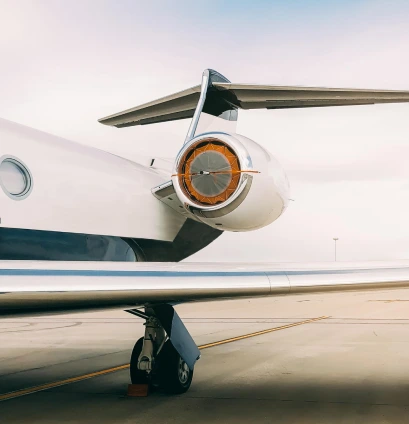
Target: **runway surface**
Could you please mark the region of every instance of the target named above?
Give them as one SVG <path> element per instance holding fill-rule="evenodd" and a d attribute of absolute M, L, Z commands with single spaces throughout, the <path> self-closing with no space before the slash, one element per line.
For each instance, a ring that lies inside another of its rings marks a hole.
<path fill-rule="evenodd" d="M 143 334 L 142 321 L 122 311 L 115 311 L 29 318 L 10 318 L 0 320 L 0 401 L 0 421 L 6 423 L 210 423 L 396 423 L 409 422 L 409 289 L 377 292 L 308 295 L 181 305 L 177 309 L 199 346 L 230 338 L 239 339 L 202 349 L 202 357 L 196 366 L 193 385 L 187 394 L 172 397 L 158 391 L 145 398 L 126 398 L 126 391 L 129 380 L 127 365 L 134 342 Z M 123 366 L 115 372 L 93 376 L 97 372 Z M 63 385 L 40 391 L 31 392 L 51 383 Z M 264 333 L 248 338 L 237 337 L 255 332 Z M 313 322 L 303 321 L 324 316 L 330 317 Z M 262 330 L 279 328 L 271 333 Z"/>

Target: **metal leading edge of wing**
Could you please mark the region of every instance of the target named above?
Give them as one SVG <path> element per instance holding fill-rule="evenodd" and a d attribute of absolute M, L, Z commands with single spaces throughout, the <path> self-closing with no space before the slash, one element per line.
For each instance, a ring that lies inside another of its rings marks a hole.
<path fill-rule="evenodd" d="M 303 293 L 321 293 L 332 291 L 387 289 L 409 287 L 409 261 L 383 263 L 331 264 L 257 264 L 240 264 L 166 263 L 110 263 L 4 261 L 0 262 L 0 315 L 15 315 L 99 308 L 116 307 L 127 308 L 146 305 L 235 298 L 240 297 L 257 297 Z"/>

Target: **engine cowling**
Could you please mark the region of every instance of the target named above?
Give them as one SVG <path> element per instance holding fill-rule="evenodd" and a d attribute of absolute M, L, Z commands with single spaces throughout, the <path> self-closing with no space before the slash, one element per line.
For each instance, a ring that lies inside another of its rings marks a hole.
<path fill-rule="evenodd" d="M 184 208 L 204 223 L 215 228 L 232 231 L 248 231 L 266 226 L 278 218 L 283 212 L 288 204 L 289 190 L 288 180 L 282 168 L 276 159 L 264 148 L 250 139 L 241 135 L 218 132 L 212 132 L 197 136 L 185 144 L 177 156 L 172 176 L 172 180 L 175 191 Z"/>

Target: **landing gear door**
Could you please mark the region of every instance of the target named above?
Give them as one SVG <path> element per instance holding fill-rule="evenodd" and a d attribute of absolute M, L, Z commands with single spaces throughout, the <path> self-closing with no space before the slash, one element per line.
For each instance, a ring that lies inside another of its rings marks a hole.
<path fill-rule="evenodd" d="M 193 370 L 195 362 L 200 358 L 200 352 L 196 344 L 178 315 L 172 306 L 168 304 L 164 304 L 152 307 L 154 310 L 157 317 L 160 321 L 168 336 L 172 344 L 176 350 L 189 367 L 189 368 Z"/>

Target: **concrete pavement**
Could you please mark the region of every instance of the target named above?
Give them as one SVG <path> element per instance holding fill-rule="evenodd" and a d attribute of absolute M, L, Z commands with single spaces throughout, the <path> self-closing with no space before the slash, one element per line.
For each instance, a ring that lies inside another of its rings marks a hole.
<path fill-rule="evenodd" d="M 249 423 L 395 423 L 409 422 L 409 289 L 377 292 L 308 295 L 179 305 L 178 311 L 199 345 L 325 315 L 331 318 L 202 350 L 202 358 L 197 364 L 192 388 L 184 395 L 171 397 L 159 392 L 151 394 L 148 398 L 127 398 L 128 369 L 0 402 L 0 421 L 7 423 L 160 423 Z M 128 363 L 133 344 L 142 334 L 142 321 L 121 311 L 111 311 L 31 318 L 9 318 L 0 321 L 0 394 L 61 380 Z"/>

